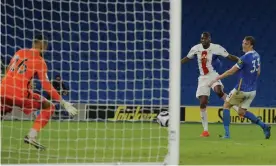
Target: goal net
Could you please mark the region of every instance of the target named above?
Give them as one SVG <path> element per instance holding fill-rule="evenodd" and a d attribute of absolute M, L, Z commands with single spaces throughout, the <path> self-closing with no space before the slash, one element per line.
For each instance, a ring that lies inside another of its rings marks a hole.
<path fill-rule="evenodd" d="M 49 79 L 53 82 L 60 77 L 65 86 L 59 91 L 64 99 L 74 104 L 80 111 L 79 115 L 72 118 L 56 102 L 56 111 L 48 125 L 42 129 L 38 136 L 38 141 L 47 147 L 47 151 L 39 151 L 28 145 L 24 144 L 23 138 L 29 131 L 36 116 L 37 112 L 25 116 L 19 108 L 14 107 L 12 113 L 6 115 L 1 123 L 1 164 L 28 163 L 148 163 L 164 163 L 166 156 L 174 156 L 168 161 L 178 160 L 170 163 L 178 164 L 179 118 L 179 85 L 180 41 L 178 37 L 172 42 L 172 37 L 180 36 L 180 23 L 181 5 L 179 0 L 166 1 L 130 0 L 97 0 L 93 1 L 77 0 L 60 1 L 56 0 L 43 0 L 26 1 L 4 0 L 1 4 L 1 66 L 7 66 L 15 52 L 22 48 L 28 48 L 32 46 L 33 37 L 37 34 L 43 34 L 48 37 L 49 47 L 43 56 L 47 63 Z M 172 110 L 169 130 L 159 125 L 155 121 L 158 114 L 162 111 Z M 33 83 L 35 92 L 48 97 L 42 89 L 39 81 L 34 78 Z M 176 17 L 171 16 L 172 1 L 175 5 Z M 172 30 L 171 21 L 178 22 L 176 29 Z M 174 153 L 168 153 L 170 149 L 174 149 Z M 169 64 L 174 62 L 174 66 Z"/>

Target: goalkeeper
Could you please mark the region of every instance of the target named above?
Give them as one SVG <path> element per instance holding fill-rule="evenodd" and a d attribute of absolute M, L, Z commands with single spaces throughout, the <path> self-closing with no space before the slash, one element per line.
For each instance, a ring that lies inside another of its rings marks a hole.
<path fill-rule="evenodd" d="M 33 145 L 35 148 L 43 150 L 46 148 L 36 141 L 37 134 L 40 130 L 46 126 L 51 117 L 54 112 L 55 108 L 54 104 L 49 101 L 45 98 L 36 93 L 34 93 L 30 87 L 31 81 L 34 76 L 37 75 L 41 82 L 43 89 L 50 95 L 52 99 L 60 103 L 66 110 L 71 115 L 76 115 L 79 111 L 69 103 L 63 100 L 56 90 L 51 84 L 48 79 L 47 74 L 47 66 L 43 57 L 43 52 L 47 49 L 48 43 L 42 35 L 35 36 L 35 38 L 31 49 L 22 49 L 16 52 L 11 61 L 9 65 L 5 76 L 1 82 L 1 89 L 0 93 L 1 101 L 1 117 L 12 110 L 11 108 L 14 106 L 20 107 L 25 114 L 29 114 L 37 109 L 41 109 L 40 115 L 36 117 L 33 125 L 28 134 L 24 139 L 25 143 Z"/>

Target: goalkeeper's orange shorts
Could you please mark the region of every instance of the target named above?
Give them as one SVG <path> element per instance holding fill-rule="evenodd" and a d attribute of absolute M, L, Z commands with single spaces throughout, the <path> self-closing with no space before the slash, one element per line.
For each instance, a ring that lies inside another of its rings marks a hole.
<path fill-rule="evenodd" d="M 1 95 L 1 112 L 7 113 L 12 111 L 12 108 L 15 106 L 20 107 L 24 113 L 28 115 L 28 114 L 41 108 L 42 104 L 43 101 L 47 100 L 47 99 L 40 95 L 31 91 L 27 91 L 27 92 L 24 98 L 20 97 L 18 95 L 8 94 L 4 95 L 6 96 Z"/>

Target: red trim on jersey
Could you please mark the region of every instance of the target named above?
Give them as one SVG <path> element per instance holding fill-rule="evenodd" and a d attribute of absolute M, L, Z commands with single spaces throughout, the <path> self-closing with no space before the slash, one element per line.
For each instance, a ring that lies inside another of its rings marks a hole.
<path fill-rule="evenodd" d="M 206 64 L 207 64 L 207 53 L 208 55 L 207 51 L 202 51 L 201 58 L 201 63 L 204 75 L 208 74 L 209 72 L 209 71 Z"/>

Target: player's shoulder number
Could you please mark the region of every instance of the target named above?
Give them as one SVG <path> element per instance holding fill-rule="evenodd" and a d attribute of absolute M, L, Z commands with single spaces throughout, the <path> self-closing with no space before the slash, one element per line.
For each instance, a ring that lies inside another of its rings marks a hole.
<path fill-rule="evenodd" d="M 251 73 L 258 72 L 260 64 L 260 58 L 258 58 L 252 61 L 253 69 L 250 71 Z"/>
<path fill-rule="evenodd" d="M 13 72 L 17 72 L 17 73 L 21 74 L 25 73 L 27 69 L 27 65 L 24 63 L 29 60 L 27 58 L 20 60 L 20 59 L 18 55 L 15 55 L 15 57 L 14 61 L 10 66 L 9 70 Z"/>

